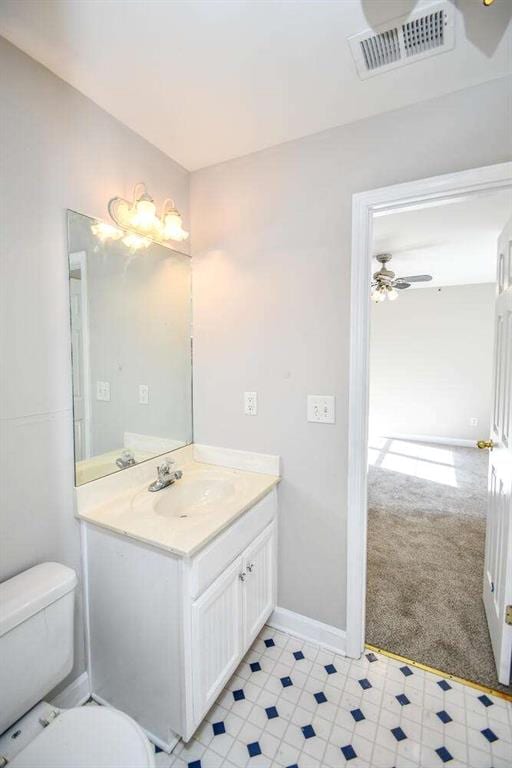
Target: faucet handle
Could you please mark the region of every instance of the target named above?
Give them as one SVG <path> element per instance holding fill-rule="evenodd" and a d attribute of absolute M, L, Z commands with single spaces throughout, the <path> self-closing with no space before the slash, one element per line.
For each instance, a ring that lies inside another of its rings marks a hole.
<path fill-rule="evenodd" d="M 169 475 L 171 471 L 171 467 L 176 463 L 172 460 L 165 459 L 157 468 L 157 470 L 159 477 L 165 477 Z"/>

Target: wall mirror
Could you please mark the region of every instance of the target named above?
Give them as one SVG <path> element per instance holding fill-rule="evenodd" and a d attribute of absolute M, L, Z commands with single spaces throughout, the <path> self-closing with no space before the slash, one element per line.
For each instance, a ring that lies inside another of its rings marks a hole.
<path fill-rule="evenodd" d="M 105 239 L 97 235 L 99 221 L 72 211 L 67 211 L 68 237 L 75 466 L 75 486 L 121 470 L 192 442 L 191 343 L 191 264 L 188 256 L 153 242 L 135 249 L 128 239 Z"/>

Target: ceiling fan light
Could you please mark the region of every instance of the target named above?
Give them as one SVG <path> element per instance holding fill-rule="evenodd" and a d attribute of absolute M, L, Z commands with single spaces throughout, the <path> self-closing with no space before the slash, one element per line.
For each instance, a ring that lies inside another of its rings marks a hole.
<path fill-rule="evenodd" d="M 387 290 L 387 298 L 391 301 L 395 301 L 398 296 L 398 292 L 395 288 L 391 287 L 390 286 Z"/>
<path fill-rule="evenodd" d="M 386 296 L 385 292 L 382 287 L 378 286 L 380 287 L 374 287 L 371 293 L 371 300 L 376 303 L 380 303 L 385 300 Z"/>

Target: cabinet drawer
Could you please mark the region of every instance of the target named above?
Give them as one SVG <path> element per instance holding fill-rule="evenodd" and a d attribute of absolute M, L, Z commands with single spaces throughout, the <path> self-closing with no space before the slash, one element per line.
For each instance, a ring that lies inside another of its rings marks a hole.
<path fill-rule="evenodd" d="M 272 491 L 218 536 L 191 560 L 190 569 L 190 587 L 192 599 L 196 599 L 214 580 L 253 540 L 276 516 L 277 502 L 275 488 Z"/>

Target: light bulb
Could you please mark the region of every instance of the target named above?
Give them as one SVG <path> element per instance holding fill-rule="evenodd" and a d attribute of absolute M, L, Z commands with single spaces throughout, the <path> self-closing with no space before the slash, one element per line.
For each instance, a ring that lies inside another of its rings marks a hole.
<path fill-rule="evenodd" d="M 151 243 L 151 239 L 134 233 L 127 233 L 123 238 L 122 242 L 129 248 L 134 251 L 143 248 L 147 248 Z"/>
<path fill-rule="evenodd" d="M 91 230 L 96 237 L 102 242 L 104 242 L 109 239 L 116 240 L 120 239 L 123 235 L 122 230 L 103 222 L 99 222 L 91 226 Z"/>
<path fill-rule="evenodd" d="M 151 230 L 154 225 L 156 209 L 154 202 L 150 196 L 146 192 L 135 202 L 135 209 L 132 221 L 133 225 L 139 229 L 147 231 Z"/>
<path fill-rule="evenodd" d="M 172 209 L 165 214 L 164 218 L 163 237 L 166 239 L 171 239 L 177 241 L 187 240 L 189 233 L 182 228 L 182 217 L 176 209 Z"/>
<path fill-rule="evenodd" d="M 398 296 L 398 291 L 394 288 L 390 287 L 392 288 L 388 288 L 387 293 L 387 298 L 391 301 L 395 301 Z"/>
<path fill-rule="evenodd" d="M 116 200 L 115 214 L 114 219 L 120 226 L 124 226 L 129 227 L 132 220 L 133 210 L 131 206 L 127 201 L 123 200 Z"/>
<path fill-rule="evenodd" d="M 375 287 L 372 291 L 371 296 L 371 300 L 376 303 L 380 303 L 385 300 L 385 293 L 381 287 Z"/>

